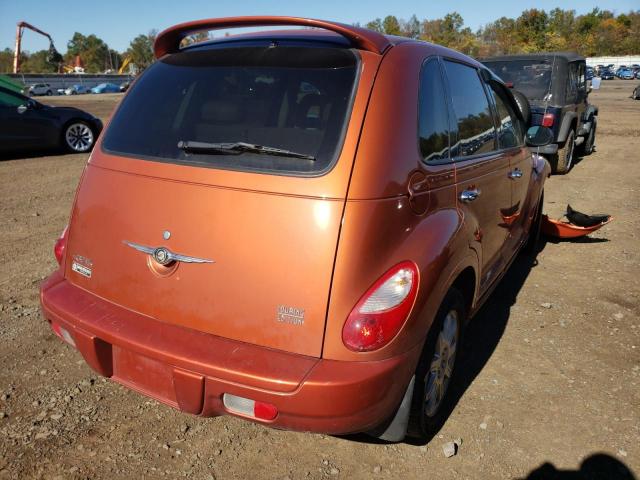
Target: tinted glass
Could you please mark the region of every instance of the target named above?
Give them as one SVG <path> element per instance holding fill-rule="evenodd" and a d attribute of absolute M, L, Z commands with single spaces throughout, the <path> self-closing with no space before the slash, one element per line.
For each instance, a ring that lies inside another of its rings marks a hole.
<path fill-rule="evenodd" d="M 457 63 L 444 61 L 454 111 L 457 121 L 457 140 L 452 146 L 452 156 L 460 157 L 485 153 L 495 150 L 495 138 L 496 134 L 489 103 L 476 69 Z"/>
<path fill-rule="evenodd" d="M 506 83 L 512 83 L 513 87 L 522 92 L 529 100 L 545 100 L 551 95 L 552 64 L 552 60 L 534 59 L 530 60 L 496 61 L 483 62 L 484 64 Z"/>
<path fill-rule="evenodd" d="M 104 139 L 105 150 L 124 155 L 174 163 L 218 168 L 298 174 L 313 174 L 327 169 L 338 156 L 347 122 L 356 75 L 357 58 L 350 50 L 334 48 L 282 47 L 265 47 L 212 48 L 189 50 L 172 55 L 153 64 L 134 85 L 115 115 Z M 287 150 L 315 157 L 315 160 L 245 152 L 238 155 L 228 151 L 208 154 L 182 151 L 178 146 L 180 141 L 215 143 L 230 143 L 241 142 Z"/>
<path fill-rule="evenodd" d="M 492 84 L 490 88 L 495 102 L 498 116 L 498 143 L 500 148 L 510 148 L 520 146 L 522 143 L 524 134 L 521 123 L 512 106 L 506 94 L 499 86 Z"/>
<path fill-rule="evenodd" d="M 29 99 L 19 94 L 16 94 L 8 90 L 0 88 L 0 106 L 5 107 L 17 107 L 21 105 L 26 105 Z"/>
<path fill-rule="evenodd" d="M 425 64 L 421 73 L 419 108 L 419 145 L 424 161 L 430 162 L 449 160 L 449 143 L 448 110 L 444 86 L 439 64 L 435 58 Z"/>

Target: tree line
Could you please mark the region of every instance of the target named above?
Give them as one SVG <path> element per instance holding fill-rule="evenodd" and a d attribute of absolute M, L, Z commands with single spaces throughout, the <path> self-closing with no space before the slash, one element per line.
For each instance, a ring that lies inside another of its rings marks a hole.
<path fill-rule="evenodd" d="M 586 56 L 623 55 L 640 54 L 640 10 L 619 14 L 596 8 L 584 15 L 577 15 L 575 10 L 565 10 L 558 8 L 548 11 L 535 8 L 523 11 L 517 18 L 502 17 L 475 30 L 465 26 L 463 17 L 455 11 L 435 20 L 419 19 L 415 14 L 405 20 L 392 15 L 372 20 L 365 24 L 366 28 L 388 34 L 420 39 L 442 45 L 475 57 L 504 54 L 527 53 L 543 51 L 574 51 Z M 87 73 L 100 73 L 109 70 L 116 72 L 127 56 L 141 71 L 154 61 L 153 43 L 158 32 L 154 31 L 134 37 L 126 51 L 118 52 L 112 49 L 101 39 L 94 34 L 86 35 L 76 32 L 67 44 L 67 50 L 64 56 L 64 64 L 74 66 L 76 55 L 80 57 Z M 52 73 L 57 71 L 57 66 L 46 62 L 47 50 L 32 52 L 22 52 L 21 71 L 25 73 Z M 0 52 L 0 73 L 12 72 L 13 50 L 7 48 Z M 185 39 L 186 44 L 211 38 L 208 33 L 200 33 Z"/>
<path fill-rule="evenodd" d="M 393 15 L 375 19 L 365 24 L 366 28 L 383 33 L 419 39 L 442 45 L 475 57 L 507 54 L 530 53 L 544 51 L 573 51 L 586 56 L 629 55 L 640 54 L 640 10 L 616 15 L 612 11 L 595 8 L 585 15 L 576 15 L 575 10 L 565 10 L 558 8 L 548 11 L 535 8 L 523 11 L 518 18 L 503 17 L 485 25 L 474 32 L 471 28 L 465 27 L 463 17 L 457 12 L 450 13 L 439 19 L 431 20 L 419 20 L 415 14 L 407 20 L 399 19 Z"/>

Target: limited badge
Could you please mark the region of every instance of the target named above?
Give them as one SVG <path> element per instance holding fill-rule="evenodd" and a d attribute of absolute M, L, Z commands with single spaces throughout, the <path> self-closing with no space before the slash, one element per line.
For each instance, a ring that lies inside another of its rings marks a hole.
<path fill-rule="evenodd" d="M 294 325 L 303 325 L 305 313 L 304 309 L 297 308 L 283 305 L 277 305 L 277 321 L 282 323 L 286 323 Z"/>
<path fill-rule="evenodd" d="M 93 264 L 91 260 L 85 257 L 78 255 L 74 255 L 72 264 L 71 269 L 75 272 L 79 274 L 88 278 L 91 278 L 92 272 L 92 268 Z"/>

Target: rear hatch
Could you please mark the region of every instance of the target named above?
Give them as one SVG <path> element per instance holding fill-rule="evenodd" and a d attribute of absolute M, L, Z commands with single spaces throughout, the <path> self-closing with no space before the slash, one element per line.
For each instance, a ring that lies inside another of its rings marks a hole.
<path fill-rule="evenodd" d="M 360 66 L 364 63 L 360 52 L 326 45 L 254 45 L 193 47 L 157 61 L 136 81 L 114 115 L 83 176 L 73 212 L 68 243 L 65 276 L 76 285 L 110 301 L 157 320 L 245 342 L 311 356 L 320 356 L 334 259 L 351 167 L 373 76 Z M 183 256 L 162 265 L 167 253 Z M 363 52 L 372 64 L 375 56 Z"/>

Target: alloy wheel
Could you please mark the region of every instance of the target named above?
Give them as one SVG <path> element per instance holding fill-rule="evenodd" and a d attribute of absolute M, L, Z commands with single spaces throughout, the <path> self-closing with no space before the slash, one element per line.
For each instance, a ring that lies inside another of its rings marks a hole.
<path fill-rule="evenodd" d="M 94 135 L 90 127 L 83 123 L 74 123 L 67 128 L 65 134 L 65 140 L 70 149 L 77 152 L 86 152 L 91 148 L 94 142 Z"/>
<path fill-rule="evenodd" d="M 459 334 L 459 316 L 457 310 L 450 310 L 446 316 L 443 323 L 442 328 L 437 339 L 434 354 L 424 381 L 426 386 L 425 390 L 424 405 L 424 414 L 428 417 L 432 417 L 436 415 L 447 391 L 448 386 L 453 373 L 456 357 Z"/>

